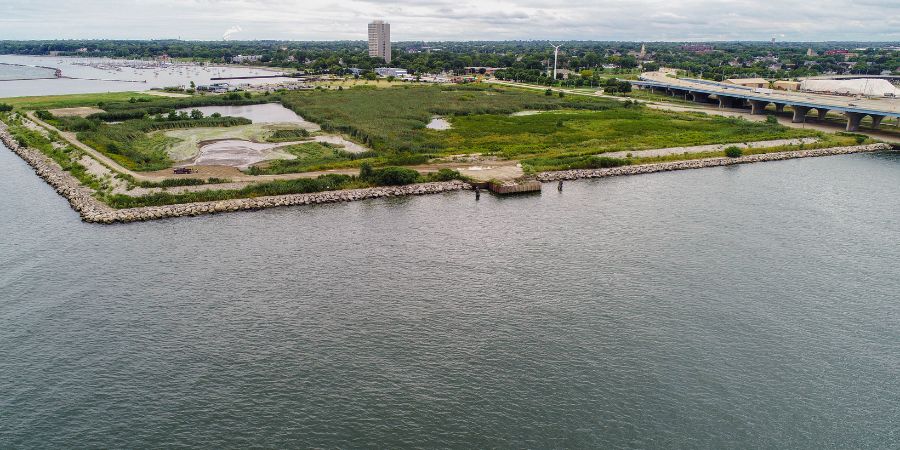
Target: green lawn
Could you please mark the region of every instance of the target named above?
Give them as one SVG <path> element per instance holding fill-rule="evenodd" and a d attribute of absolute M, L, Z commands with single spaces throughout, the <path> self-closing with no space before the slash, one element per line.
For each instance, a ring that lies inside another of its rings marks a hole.
<path fill-rule="evenodd" d="M 55 109 L 59 108 L 82 107 L 84 106 L 95 107 L 101 102 L 127 102 L 130 98 L 153 99 L 158 99 L 159 97 L 133 92 L 120 92 L 114 93 L 75 94 L 67 95 L 40 96 L 18 97 L 0 99 L 0 103 L 8 104 L 21 109 L 28 110 Z"/>
<path fill-rule="evenodd" d="M 600 111 L 586 111 L 564 110 L 526 116 L 488 115 L 461 116 L 452 118 L 453 130 L 432 133 L 436 139 L 442 139 L 447 153 L 491 153 L 510 159 L 522 159 L 522 165 L 539 167 L 541 171 L 568 167 L 575 162 L 604 152 L 639 150 L 723 143 L 735 143 L 821 135 L 817 131 L 792 129 L 783 126 L 732 118 L 691 113 L 675 113 L 634 107 Z"/>
<path fill-rule="evenodd" d="M 423 87 L 405 86 L 386 89 L 359 88 L 336 91 L 294 92 L 283 94 L 282 103 L 308 120 L 319 123 L 325 131 L 335 131 L 347 134 L 376 151 L 383 153 L 433 153 L 445 151 L 443 142 L 425 127 L 434 115 L 507 114 L 522 110 L 585 109 L 599 110 L 619 107 L 619 101 L 572 96 L 562 98 L 519 89 L 454 86 L 431 86 Z"/>
<path fill-rule="evenodd" d="M 333 167 L 337 163 L 352 160 L 352 155 L 338 146 L 317 142 L 310 142 L 281 148 L 280 150 L 295 156 L 297 159 L 285 160 L 273 160 L 264 162 L 251 167 L 247 172 L 253 175 L 294 173 L 320 170 Z"/>

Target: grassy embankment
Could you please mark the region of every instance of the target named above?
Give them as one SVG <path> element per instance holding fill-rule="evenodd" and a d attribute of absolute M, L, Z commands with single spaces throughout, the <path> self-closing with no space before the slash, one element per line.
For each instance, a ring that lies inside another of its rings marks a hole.
<path fill-rule="evenodd" d="M 400 167 L 389 167 L 374 169 L 367 165 L 363 165 L 359 176 L 332 174 L 322 175 L 313 179 L 279 180 L 252 184 L 238 190 L 208 190 L 178 194 L 164 192 L 138 197 L 123 195 L 110 195 L 105 198 L 106 203 L 115 208 L 126 208 L 156 206 L 196 202 L 218 201 L 234 199 L 319 192 L 334 190 L 365 188 L 381 186 L 395 186 L 438 181 L 465 180 L 457 171 L 446 169 L 425 175 L 419 173 L 411 169 Z"/>

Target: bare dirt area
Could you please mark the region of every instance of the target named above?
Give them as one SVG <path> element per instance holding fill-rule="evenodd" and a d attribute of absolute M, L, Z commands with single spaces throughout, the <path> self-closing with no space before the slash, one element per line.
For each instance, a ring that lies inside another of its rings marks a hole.
<path fill-rule="evenodd" d="M 103 113 L 104 111 L 100 109 L 91 107 L 75 107 L 71 108 L 62 108 L 50 110 L 48 111 L 55 116 L 60 117 L 86 117 L 92 114 Z"/>
<path fill-rule="evenodd" d="M 188 97 L 191 95 L 186 94 L 170 92 L 160 91 L 156 91 L 150 90 L 152 91 L 148 91 L 140 92 L 143 94 L 162 97 L 170 97 L 174 98 L 183 97 Z"/>

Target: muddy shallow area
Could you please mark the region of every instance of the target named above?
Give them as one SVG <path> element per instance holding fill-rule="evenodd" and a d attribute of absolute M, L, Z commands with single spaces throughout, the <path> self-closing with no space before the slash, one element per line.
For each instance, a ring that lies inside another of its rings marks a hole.
<path fill-rule="evenodd" d="M 227 139 L 205 143 L 201 147 L 198 155 L 190 164 L 195 165 L 215 165 L 230 166 L 245 169 L 252 165 L 263 161 L 275 159 L 291 159 L 295 157 L 278 149 L 295 143 L 259 143 L 243 140 Z"/>

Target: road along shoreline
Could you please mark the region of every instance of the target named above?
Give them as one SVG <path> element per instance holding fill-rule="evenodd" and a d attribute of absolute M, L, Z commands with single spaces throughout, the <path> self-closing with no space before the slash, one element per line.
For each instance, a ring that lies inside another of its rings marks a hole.
<path fill-rule="evenodd" d="M 402 186 L 379 187 L 240 199 L 124 209 L 114 209 L 95 198 L 92 190 L 84 186 L 73 176 L 64 170 L 54 161 L 39 151 L 19 144 L 8 132 L 5 124 L 0 124 L 0 141 L 32 167 L 34 171 L 66 199 L 85 222 L 108 224 L 132 222 L 227 212 L 252 210 L 275 207 L 345 202 L 385 197 L 434 194 L 461 190 L 472 189 L 470 184 L 460 181 L 425 183 Z M 535 179 L 543 182 L 633 175 L 770 161 L 890 150 L 891 146 L 887 144 L 871 144 L 867 145 L 751 155 L 737 158 L 712 158 L 696 160 L 669 162 L 601 169 L 586 169 L 546 172 L 535 175 Z"/>

